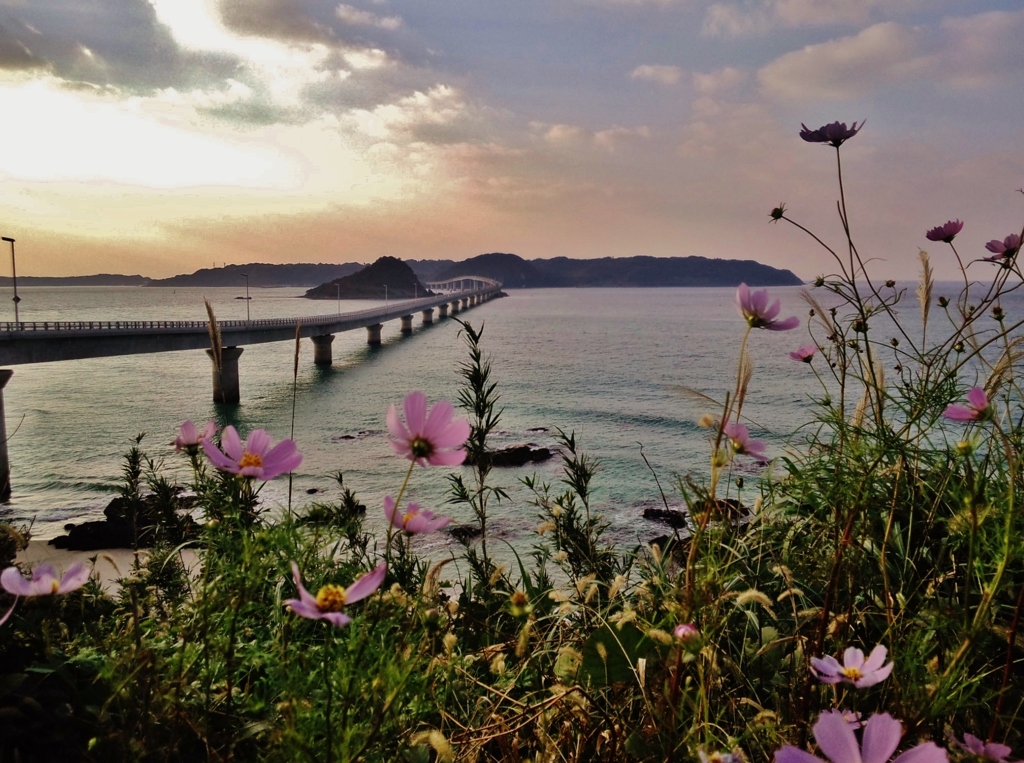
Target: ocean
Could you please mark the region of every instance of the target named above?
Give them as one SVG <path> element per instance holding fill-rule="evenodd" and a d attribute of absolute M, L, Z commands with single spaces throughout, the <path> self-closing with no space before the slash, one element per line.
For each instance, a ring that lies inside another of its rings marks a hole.
<path fill-rule="evenodd" d="M 367 526 L 382 528 L 381 499 L 397 492 L 408 464 L 389 449 L 384 421 L 387 406 L 417 388 L 431 399 L 456 399 L 459 387 L 458 365 L 468 358 L 459 325 L 451 318 L 423 327 L 417 314 L 413 336 L 401 337 L 397 320 L 385 324 L 381 348 L 368 348 L 363 330 L 336 335 L 331 368 L 314 367 L 311 341 L 303 339 L 297 382 L 293 385 L 293 342 L 248 345 L 239 360 L 241 404 L 227 408 L 212 403 L 210 360 L 200 351 L 125 356 L 12 367 L 15 373 L 4 392 L 14 495 L 0 517 L 31 524 L 34 538 L 50 538 L 62 533 L 65 523 L 98 518 L 116 490 L 123 456 L 137 434 L 145 433 L 141 446 L 157 465 L 184 482 L 188 479 L 186 460 L 169 445 L 183 419 L 234 425 L 242 434 L 263 427 L 276 439 L 291 436 L 294 394 L 294 437 L 305 459 L 293 478 L 292 504 L 337 498 L 336 472 L 369 508 Z M 681 502 L 675 485 L 682 474 L 702 479 L 709 473 L 710 432 L 697 426 L 700 415 L 717 411 L 701 394 L 720 401 L 732 387 L 744 322 L 735 310 L 733 288 L 511 289 L 508 296 L 476 307 L 458 316 L 484 328 L 483 347 L 490 355 L 503 409 L 495 446 L 526 442 L 552 447 L 558 429 L 575 433 L 580 446 L 600 464 L 593 486 L 593 507 L 609 524 L 609 539 L 623 546 L 666 533 L 666 527 L 642 518 L 643 508 L 662 505 L 658 480 L 673 505 Z M 205 320 L 204 298 L 208 298 L 219 319 L 245 319 L 244 285 L 237 288 L 40 287 L 21 289 L 21 320 Z M 770 457 L 800 445 L 791 434 L 813 417 L 812 397 L 821 389 L 807 365 L 789 359 L 788 352 L 810 341 L 805 328 L 789 332 L 752 331 L 749 348 L 756 368 L 745 408 L 752 435 L 767 440 Z M 493 483 L 509 488 L 513 500 L 494 506 L 489 523 L 496 536 L 522 548 L 532 542 L 537 517 L 520 477 L 535 474 L 558 490 L 561 468 L 558 458 L 520 468 L 494 470 Z M 302 300 L 302 289 L 251 289 L 251 318 L 337 313 L 338 302 Z M 446 469 L 415 469 L 407 497 L 460 523 L 471 520 L 467 507 L 447 505 Z M 808 314 L 798 286 L 770 290 L 783 304 L 782 316 Z M 269 482 L 260 494 L 272 512 L 288 503 L 288 479 Z M 743 500 L 753 502 L 761 469 L 738 459 L 736 476 L 744 476 Z M 341 311 L 365 309 L 371 302 L 342 302 Z M 418 541 L 430 546 L 449 542 L 441 537 Z"/>

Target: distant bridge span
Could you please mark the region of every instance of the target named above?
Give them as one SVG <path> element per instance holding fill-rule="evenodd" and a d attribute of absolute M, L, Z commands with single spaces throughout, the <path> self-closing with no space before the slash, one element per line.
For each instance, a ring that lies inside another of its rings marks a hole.
<path fill-rule="evenodd" d="M 314 364 L 332 365 L 331 344 L 336 333 L 363 328 L 367 330 L 367 344 L 380 346 L 383 323 L 398 318 L 404 335 L 412 334 L 414 313 L 421 312 L 423 325 L 432 324 L 435 308 L 439 318 L 445 318 L 498 296 L 502 285 L 495 280 L 476 276 L 462 276 L 426 285 L 444 293 L 353 312 L 295 318 L 217 321 L 222 345 L 219 365 L 211 349 L 210 328 L 208 321 L 86 321 L 0 322 L 0 366 L 6 366 L 121 355 L 204 349 L 213 361 L 213 400 L 220 403 L 238 403 L 240 399 L 238 361 L 243 345 L 294 340 L 297 335 L 310 338 L 314 346 Z M 3 390 L 13 373 L 10 369 L 0 369 L 0 503 L 10 498 L 10 472 L 3 409 Z"/>

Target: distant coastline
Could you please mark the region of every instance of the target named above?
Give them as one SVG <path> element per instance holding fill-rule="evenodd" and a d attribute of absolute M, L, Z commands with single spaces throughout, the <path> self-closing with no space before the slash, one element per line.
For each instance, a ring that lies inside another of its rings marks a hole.
<path fill-rule="evenodd" d="M 714 259 L 701 257 L 658 257 L 640 256 L 586 260 L 563 258 L 526 260 L 512 253 L 490 253 L 462 260 L 405 260 L 417 278 L 424 283 L 466 275 L 490 277 L 502 282 L 505 288 L 597 287 L 695 287 L 736 286 L 742 281 L 754 286 L 802 285 L 803 281 L 791 271 L 770 266 L 751 260 Z M 367 267 L 364 263 L 233 264 L 160 279 L 136 275 L 102 274 L 78 276 L 18 276 L 18 285 L 27 287 L 96 286 L 273 288 L 278 287 L 316 287 L 355 274 Z M 0 275 L 0 288 L 12 288 L 12 278 Z"/>

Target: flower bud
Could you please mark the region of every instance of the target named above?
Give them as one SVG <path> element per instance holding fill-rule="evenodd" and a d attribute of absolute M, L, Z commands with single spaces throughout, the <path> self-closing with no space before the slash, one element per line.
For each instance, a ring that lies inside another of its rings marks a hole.
<path fill-rule="evenodd" d="M 770 214 L 771 218 L 775 221 L 777 221 L 782 218 L 785 212 L 785 203 L 780 203 L 777 207 L 772 210 Z"/>
<path fill-rule="evenodd" d="M 965 346 L 962 341 L 959 341 L 954 344 L 953 348 L 955 352 L 960 353 L 964 352 Z"/>
<path fill-rule="evenodd" d="M 937 301 L 939 307 L 944 308 L 948 306 L 949 302 L 947 298 L 943 296 L 940 296 Z"/>
<path fill-rule="evenodd" d="M 862 333 L 866 334 L 868 330 L 868 326 L 866 321 L 862 319 L 856 319 L 852 325 L 852 330 L 856 333 Z"/>
<path fill-rule="evenodd" d="M 899 345 L 899 341 L 897 337 L 892 337 L 890 340 L 890 344 L 894 347 L 896 347 Z"/>
<path fill-rule="evenodd" d="M 676 626 L 673 631 L 673 636 L 684 643 L 690 643 L 699 639 L 701 635 L 699 630 L 695 625 L 688 623 L 683 623 Z"/>
<path fill-rule="evenodd" d="M 895 281 L 890 279 L 885 282 L 885 286 L 889 288 L 893 288 L 894 287 L 896 282 Z"/>
<path fill-rule="evenodd" d="M 993 318 L 998 322 L 1002 322 L 1004 320 L 1005 316 L 1004 312 L 1000 305 L 995 305 L 992 309 L 991 313 Z"/>
<path fill-rule="evenodd" d="M 813 285 L 816 288 L 822 287 L 825 283 L 825 280 L 823 276 L 819 276 L 815 278 Z"/>

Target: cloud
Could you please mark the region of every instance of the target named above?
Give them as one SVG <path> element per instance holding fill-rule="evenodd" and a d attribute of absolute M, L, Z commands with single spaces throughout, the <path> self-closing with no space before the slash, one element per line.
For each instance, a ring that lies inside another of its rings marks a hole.
<path fill-rule="evenodd" d="M 934 71 L 932 57 L 923 52 L 925 37 L 922 30 L 887 22 L 868 27 L 855 35 L 808 46 L 780 57 L 759 70 L 758 79 L 762 89 L 768 95 L 786 99 L 841 99 L 865 96 L 878 87 L 918 79 Z"/>
<path fill-rule="evenodd" d="M 652 81 L 664 85 L 676 85 L 680 80 L 683 73 L 682 69 L 676 66 L 666 65 L 642 65 L 635 68 L 630 75 L 632 79 Z"/>
<path fill-rule="evenodd" d="M 330 43 L 336 39 L 331 29 L 305 13 L 299 0 L 219 0 L 220 19 L 226 28 L 239 33 L 290 42 L 307 42 Z"/>
<path fill-rule="evenodd" d="M 745 82 L 748 76 L 746 71 L 733 67 L 726 67 L 713 72 L 693 74 L 693 84 L 696 91 L 703 95 L 709 95 L 733 89 Z"/>
<path fill-rule="evenodd" d="M 720 37 L 733 37 L 761 34 L 778 27 L 790 28 L 844 24 L 863 24 L 872 20 L 906 12 L 920 6 L 923 0 L 742 0 L 738 2 L 716 2 L 708 7 L 702 29 L 704 35 Z"/>
<path fill-rule="evenodd" d="M 353 6 L 343 4 L 336 7 L 335 14 L 338 19 L 347 24 L 355 26 L 365 26 L 389 30 L 396 30 L 402 26 L 402 19 L 398 16 L 379 16 L 373 13 L 359 9 Z"/>
<path fill-rule="evenodd" d="M 942 22 L 942 38 L 938 41 L 936 54 L 942 58 L 941 72 L 946 83 L 959 89 L 979 89 L 1018 79 L 1024 70 L 1024 51 L 1019 43 L 1024 31 L 1024 11 L 1009 12 L 994 11 L 963 17 L 948 18 Z"/>
<path fill-rule="evenodd" d="M 640 126 L 631 128 L 617 126 L 595 132 L 593 139 L 595 145 L 610 153 L 615 153 L 626 145 L 649 139 L 651 135 L 650 129 L 645 126 Z"/>

